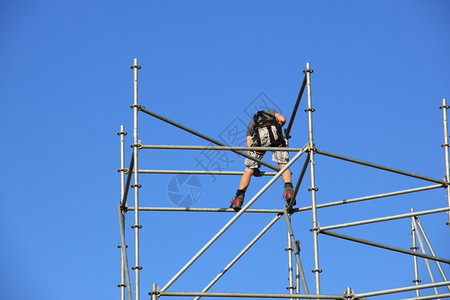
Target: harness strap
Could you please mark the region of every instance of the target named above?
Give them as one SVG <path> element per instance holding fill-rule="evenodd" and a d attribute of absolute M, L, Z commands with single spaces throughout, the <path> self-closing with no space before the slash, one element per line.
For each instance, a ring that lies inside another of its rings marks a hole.
<path fill-rule="evenodd" d="M 285 141 L 283 137 L 281 126 L 279 124 L 276 120 L 275 116 L 268 113 L 264 111 L 259 111 L 253 116 L 255 133 L 254 134 L 254 141 L 256 146 L 261 146 L 261 138 L 258 129 L 263 128 L 267 128 L 269 137 L 270 145 L 273 146 L 285 146 Z M 276 140 L 273 134 L 272 127 L 273 125 L 276 129 L 277 134 L 277 138 Z"/>

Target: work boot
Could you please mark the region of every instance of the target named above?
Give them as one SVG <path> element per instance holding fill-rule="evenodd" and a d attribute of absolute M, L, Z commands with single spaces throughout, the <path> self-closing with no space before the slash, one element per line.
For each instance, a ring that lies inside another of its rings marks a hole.
<path fill-rule="evenodd" d="M 294 191 L 293 192 L 293 187 L 292 183 L 288 182 L 286 182 L 284 187 L 283 198 L 286 202 L 288 206 L 289 205 L 293 197 Z M 294 198 L 292 205 L 296 205 L 296 201 Z"/>
<path fill-rule="evenodd" d="M 236 211 L 239 211 L 241 208 L 243 204 L 245 196 L 245 191 L 241 190 L 238 190 L 236 193 L 236 195 L 232 200 L 230 204 L 230 208 L 232 208 Z"/>

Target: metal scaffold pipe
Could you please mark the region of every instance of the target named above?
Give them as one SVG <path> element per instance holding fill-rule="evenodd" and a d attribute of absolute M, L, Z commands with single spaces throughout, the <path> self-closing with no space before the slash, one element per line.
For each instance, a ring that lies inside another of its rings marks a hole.
<path fill-rule="evenodd" d="M 250 293 L 228 292 L 194 292 L 172 291 L 160 291 L 156 293 L 160 296 L 169 296 L 200 297 L 208 297 L 239 298 L 271 298 L 275 299 L 277 298 L 284 299 L 288 298 L 303 299 L 318 299 L 318 295 L 298 294 L 290 294 L 258 293 Z M 322 294 L 319 299 L 324 299 L 345 300 L 344 295 L 336 295 Z"/>
<path fill-rule="evenodd" d="M 411 228 L 412 242 L 412 246 L 410 249 L 415 252 L 417 252 L 418 248 L 416 245 L 416 229 L 413 223 L 414 221 L 413 216 L 411 216 Z M 414 274 L 414 279 L 413 281 L 416 286 L 418 286 L 421 280 L 419 279 L 418 274 L 418 269 L 417 256 L 413 256 Z M 419 297 L 420 295 L 420 290 L 418 289 L 416 289 L 416 297 Z M 413 209 L 411 209 L 411 212 L 413 212 Z"/>
<path fill-rule="evenodd" d="M 123 259 L 123 270 L 126 282 L 126 287 L 128 298 L 128 300 L 132 300 L 131 285 L 129 270 L 129 268 L 127 256 L 125 238 L 125 229 L 124 212 L 119 205 L 117 209 L 119 222 L 119 229 L 121 240 L 120 251 L 121 249 L 121 256 Z"/>
<path fill-rule="evenodd" d="M 119 229 L 122 234 L 123 231 L 123 238 L 121 237 L 121 244 L 119 247 L 121 251 L 121 281 L 119 285 L 121 292 L 121 300 L 125 300 L 125 289 L 127 289 L 129 299 L 131 300 L 131 294 L 129 274 L 128 269 L 128 265 L 126 251 L 126 245 L 125 240 L 123 214 L 124 214 L 120 204 L 118 210 L 119 225 Z M 125 191 L 125 170 L 124 165 L 125 159 L 124 150 L 125 148 L 124 137 L 127 133 L 124 131 L 124 127 L 125 126 L 121 125 L 118 134 L 120 138 L 120 168 L 118 171 L 120 172 L 121 190 L 121 195 L 120 200 L 124 199 Z M 125 283 L 125 278 L 126 276 L 127 283 Z"/>
<path fill-rule="evenodd" d="M 305 74 L 296 102 L 290 118 L 289 121 L 288 125 L 285 131 L 285 136 L 288 140 L 290 137 L 290 133 L 296 114 L 302 97 L 306 84 L 307 80 L 306 78 L 306 74 Z"/>
<path fill-rule="evenodd" d="M 140 266 L 139 249 L 139 229 L 142 227 L 139 223 L 139 188 L 140 188 L 138 172 L 134 172 L 134 183 L 132 186 L 134 189 L 134 225 L 132 226 L 134 230 L 135 240 L 135 264 L 132 269 L 135 271 L 135 299 L 138 300 L 140 299 L 140 270 L 143 268 Z M 139 150 L 138 129 L 138 110 L 139 106 L 138 101 L 138 70 L 142 67 L 138 65 L 138 59 L 134 58 L 134 63 L 131 67 L 134 72 L 134 101 L 132 106 L 134 119 L 133 124 L 133 154 L 134 164 L 133 169 L 138 171 L 138 154 Z"/>
<path fill-rule="evenodd" d="M 294 286 L 294 276 L 292 260 L 292 255 L 293 249 L 291 243 L 292 243 L 290 235 L 288 231 L 287 236 L 288 239 L 287 248 L 284 250 L 287 251 L 288 257 L 288 279 L 289 285 L 287 286 L 287 290 L 288 288 L 290 294 L 292 294 L 294 293 L 294 289 L 296 289 L 296 286 Z"/>
<path fill-rule="evenodd" d="M 125 171 L 128 173 L 127 176 L 124 192 L 121 199 L 121 207 L 124 208 L 126 204 L 127 196 L 128 198 L 128 193 L 131 181 L 133 172 L 134 172 L 134 154 L 131 155 L 131 156 L 129 168 Z"/>
<path fill-rule="evenodd" d="M 138 173 L 145 174 L 186 174 L 207 175 L 241 175 L 245 172 L 241 171 L 221 171 L 223 170 L 216 171 L 212 171 L 190 170 L 157 170 L 141 169 Z M 277 173 L 275 172 L 260 172 L 261 177 L 262 176 L 273 176 Z"/>
<path fill-rule="evenodd" d="M 319 267 L 318 239 L 318 223 L 317 216 L 316 197 L 316 193 L 318 189 L 315 184 L 315 164 L 314 160 L 315 148 L 313 132 L 313 121 L 312 114 L 315 110 L 312 106 L 311 83 L 311 74 L 313 71 L 310 67 L 310 63 L 308 62 L 304 71 L 306 79 L 307 97 L 307 107 L 306 111 L 308 115 L 308 142 L 310 162 L 310 172 L 311 186 L 308 190 L 311 192 L 312 212 L 312 231 L 313 235 L 314 255 L 314 267 L 313 271 L 315 275 L 316 294 L 320 294 L 320 274 L 322 271 Z"/>
<path fill-rule="evenodd" d="M 254 146 L 250 147 L 242 146 L 219 146 L 205 145 L 207 146 L 201 145 L 158 145 L 142 144 L 139 149 L 161 149 L 184 150 L 231 150 L 229 151 L 238 150 L 244 150 L 267 151 L 274 151 L 273 147 L 258 147 Z M 295 152 L 301 151 L 302 147 L 284 147 L 282 151 Z"/>
<path fill-rule="evenodd" d="M 395 173 L 412 177 L 429 181 L 446 185 L 446 182 L 442 180 L 430 177 L 417 174 L 410 172 L 392 168 L 378 164 L 373 163 L 341 155 L 332 153 L 318 149 L 316 149 L 316 153 L 335 158 L 367 166 Z"/>
<path fill-rule="evenodd" d="M 444 144 L 442 144 L 443 149 L 444 147 L 445 161 L 445 171 L 446 169 L 445 180 L 447 185 L 446 190 L 447 188 L 447 201 L 449 208 L 450 206 L 450 170 L 449 153 L 449 149 L 450 145 L 448 139 L 449 138 L 448 133 L 447 108 L 448 109 L 449 107 L 446 102 L 446 98 L 442 99 L 442 106 L 439 107 L 442 109 L 443 115 L 443 124 L 444 140 Z M 450 227 L 450 214 L 449 212 L 448 220 L 446 224 Z"/>

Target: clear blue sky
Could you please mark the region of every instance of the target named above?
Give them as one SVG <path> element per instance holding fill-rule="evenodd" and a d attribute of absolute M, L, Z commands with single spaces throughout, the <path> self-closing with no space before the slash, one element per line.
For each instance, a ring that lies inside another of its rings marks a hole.
<path fill-rule="evenodd" d="M 246 107 L 261 95 L 269 98 L 289 118 L 301 83 L 306 62 L 311 62 L 315 141 L 317 148 L 440 179 L 445 176 L 441 103 L 442 98 L 450 99 L 450 37 L 449 2 L 444 0 L 426 1 L 219 1 L 29 1 L 17 0 L 0 3 L 0 110 L 2 170 L 0 180 L 2 190 L 1 247 L 2 299 L 28 300 L 119 299 L 119 236 L 116 209 L 120 196 L 120 159 L 118 131 L 123 123 L 127 132 L 127 165 L 131 154 L 132 130 L 133 73 L 129 67 L 137 56 L 140 66 L 140 105 L 217 139 L 235 119 L 247 122 Z M 141 231 L 142 299 L 147 299 L 153 281 L 162 287 L 233 215 L 141 213 Z M 322 293 L 339 294 L 349 285 L 358 293 L 412 285 L 414 277 L 412 257 L 320 235 L 319 242 Z M 219 291 L 265 292 L 285 293 L 287 284 L 286 227 L 281 219 L 212 290 Z M 317 202 L 321 203 L 427 185 L 432 183 L 357 166 L 316 155 Z M 268 223 L 272 215 L 245 215 L 170 289 L 198 291 L 202 289 L 254 235 Z M 445 189 L 318 210 L 318 220 L 322 226 L 351 221 L 447 206 Z M 401 220 L 337 230 L 343 233 L 407 249 L 411 248 L 410 220 Z M 239 177 L 198 176 L 202 191 L 194 207 L 227 207 L 237 187 Z M 146 144 L 208 144 L 141 113 L 139 138 Z M 140 167 L 144 169 L 201 169 L 197 162 L 201 152 L 141 151 Z M 310 290 L 314 291 L 311 221 L 311 212 L 303 212 L 292 216 L 296 238 L 301 240 L 302 260 Z M 167 194 L 172 175 L 141 175 L 141 206 L 174 206 Z M 450 239 L 446 212 L 420 218 L 438 257 L 450 257 Z M 307 141 L 307 124 L 303 101 L 292 130 L 291 146 L 304 146 Z M 253 207 L 281 208 L 282 182 L 278 181 Z M 300 207 L 310 205 L 309 180 L 305 180 L 297 202 Z M 226 170 L 243 170 L 243 158 L 229 154 Z M 254 178 L 247 195 L 255 194 L 268 179 Z M 431 281 L 420 259 L 420 278 L 424 284 Z M 127 237 L 131 237 L 132 213 L 127 213 Z M 302 162 L 291 168 L 295 179 L 299 174 Z M 444 268 L 450 278 L 450 270 L 447 264 Z M 397 299 L 391 295 L 379 299 Z M 413 297 L 413 292 L 401 296 Z"/>

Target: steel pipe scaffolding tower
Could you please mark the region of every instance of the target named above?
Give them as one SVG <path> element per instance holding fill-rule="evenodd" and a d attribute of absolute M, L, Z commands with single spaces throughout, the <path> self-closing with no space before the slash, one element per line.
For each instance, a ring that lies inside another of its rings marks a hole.
<path fill-rule="evenodd" d="M 133 132 L 132 155 L 127 169 L 125 165 L 125 130 L 122 124 L 118 133 L 120 137 L 120 158 L 121 198 L 117 209 L 119 224 L 121 269 L 120 296 L 121 300 L 130 299 L 141 299 L 140 230 L 140 212 L 155 211 L 175 212 L 179 211 L 192 212 L 235 212 L 230 208 L 170 207 L 141 207 L 139 203 L 140 173 L 167 174 L 195 174 L 240 175 L 244 172 L 234 171 L 160 170 L 140 169 L 138 164 L 139 152 L 145 149 L 208 150 L 226 150 L 256 161 L 273 171 L 260 173 L 272 178 L 237 212 L 229 220 L 172 278 L 161 288 L 153 282 L 151 291 L 147 291 L 151 299 L 155 300 L 163 297 L 178 296 L 192 297 L 197 300 L 203 297 L 297 299 L 359 299 L 408 291 L 415 291 L 415 299 L 430 299 L 450 297 L 450 282 L 447 278 L 440 263 L 450 264 L 450 258 L 440 257 L 435 253 L 418 216 L 450 211 L 450 185 L 449 150 L 447 116 L 448 106 L 444 98 L 442 102 L 444 136 L 445 176 L 443 180 L 417 174 L 329 152 L 316 148 L 313 132 L 313 111 L 311 92 L 311 75 L 313 71 L 307 62 L 301 87 L 284 135 L 289 139 L 294 120 L 305 89 L 307 93 L 308 141 L 304 147 L 287 147 L 286 150 L 295 153 L 291 160 L 281 169 L 270 164 L 252 157 L 241 150 L 255 150 L 268 151 L 274 149 L 269 147 L 254 147 L 230 146 L 149 110 L 138 103 L 138 72 L 141 67 L 135 58 L 132 67 L 134 74 L 134 100 L 131 106 L 133 110 Z M 414 271 L 414 285 L 370 292 L 355 293 L 350 287 L 344 287 L 343 294 L 322 294 L 320 284 L 319 245 L 318 234 L 326 235 L 410 255 L 413 259 Z M 210 288 L 273 226 L 279 220 L 284 217 L 287 227 L 288 278 L 288 293 L 267 293 L 209 292 Z M 315 155 L 321 155 L 390 172 L 424 180 L 433 183 L 426 186 L 320 204 L 316 203 L 315 162 Z M 237 219 L 247 213 L 273 214 L 273 218 L 229 263 L 203 290 L 195 292 L 179 291 L 168 291 L 172 285 L 202 254 L 206 252 Z M 445 187 L 447 196 L 447 204 L 440 208 L 417 211 L 411 210 L 407 213 L 320 227 L 317 214 L 318 209 L 369 200 L 426 191 Z M 397 219 L 411 219 L 412 248 L 409 250 L 334 232 L 335 229 L 387 221 Z M 138 113 L 143 113 L 188 132 L 211 143 L 216 146 L 158 145 L 142 144 L 138 137 Z M 255 201 L 293 164 L 304 155 L 303 165 L 295 187 L 293 200 L 280 209 L 262 209 L 250 208 Z M 310 291 L 301 262 L 299 241 L 295 239 L 294 229 L 291 223 L 291 216 L 302 211 L 312 211 L 312 226 L 310 230 L 313 238 L 314 274 L 315 281 L 314 294 Z M 293 203 L 308 168 L 310 173 L 310 185 L 311 205 L 303 207 L 293 208 Z M 127 252 L 125 233 L 125 214 L 130 211 L 135 212 L 132 228 L 134 235 L 133 255 Z M 418 274 L 418 259 L 424 259 L 432 283 L 422 284 Z M 443 280 L 437 282 L 431 271 L 429 260 L 434 261 Z M 134 192 L 134 206 L 128 206 L 127 201 L 130 186 Z M 434 288 L 435 295 L 430 296 L 420 296 L 420 290 Z M 441 286 L 447 286 L 449 293 L 441 293 L 436 289 Z M 129 260 L 130 255 L 134 258 L 134 264 L 130 269 Z M 425 244 L 429 250 L 429 254 L 425 253 Z M 135 273 L 133 282 L 130 273 Z M 300 285 L 304 290 L 300 294 Z"/>

